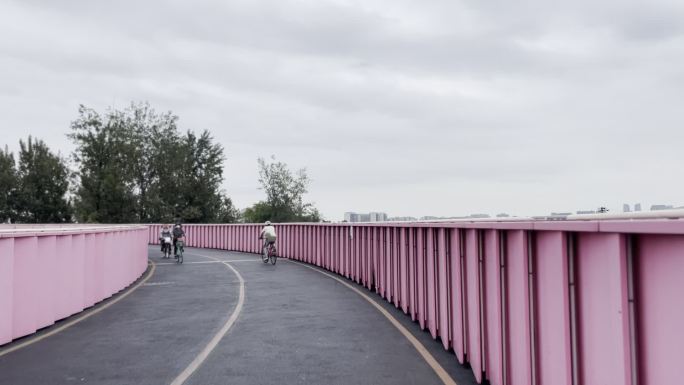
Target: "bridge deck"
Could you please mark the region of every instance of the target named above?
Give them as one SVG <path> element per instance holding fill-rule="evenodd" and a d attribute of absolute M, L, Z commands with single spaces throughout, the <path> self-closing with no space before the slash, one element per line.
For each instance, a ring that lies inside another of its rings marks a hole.
<path fill-rule="evenodd" d="M 40 384 L 161 384 L 182 383 L 181 373 L 191 374 L 185 384 L 443 384 L 434 370 L 409 341 L 384 315 L 354 291 L 331 278 L 290 261 L 280 259 L 276 266 L 266 265 L 252 254 L 196 249 L 187 249 L 185 265 L 179 266 L 162 259 L 158 248 L 150 248 L 150 258 L 156 265 L 153 276 L 126 298 L 56 334 L 4 355 L 7 346 L 0 350 L 0 383 L 17 385 Z M 475 383 L 471 371 L 457 364 L 455 357 L 402 313 L 376 295 L 366 291 L 369 296 L 410 332 L 459 385 Z M 239 307 L 240 275 L 244 281 L 244 305 Z M 228 326 L 232 314 L 238 317 L 224 336 L 221 332 Z M 218 342 L 210 353 L 204 349 L 213 341 Z M 201 361 L 203 351 L 209 354 Z"/>

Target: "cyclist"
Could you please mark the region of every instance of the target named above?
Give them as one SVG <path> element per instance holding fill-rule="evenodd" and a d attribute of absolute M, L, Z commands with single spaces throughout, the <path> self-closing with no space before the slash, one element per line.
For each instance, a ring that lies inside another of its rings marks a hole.
<path fill-rule="evenodd" d="M 275 228 L 270 221 L 266 221 L 264 226 L 260 233 L 259 238 L 265 240 L 262 248 L 262 252 L 271 244 L 275 245 L 277 237 Z"/>
<path fill-rule="evenodd" d="M 177 249 L 177 243 L 178 239 L 184 237 L 185 235 L 184 231 L 180 222 L 176 223 L 176 224 L 173 229 L 173 237 L 174 255 L 177 259 L 178 256 Z"/>
<path fill-rule="evenodd" d="M 172 232 L 169 225 L 167 224 L 163 225 L 162 229 L 160 231 L 160 235 L 161 251 L 164 252 L 165 244 L 165 238 L 172 238 Z"/>

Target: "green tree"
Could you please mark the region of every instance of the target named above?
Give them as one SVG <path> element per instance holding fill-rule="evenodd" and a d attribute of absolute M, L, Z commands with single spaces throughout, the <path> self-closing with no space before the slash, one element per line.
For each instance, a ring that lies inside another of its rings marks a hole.
<path fill-rule="evenodd" d="M 4 151 L 0 151 L 0 222 L 6 222 L 9 220 L 16 220 L 16 214 L 14 208 L 15 207 L 14 200 L 16 196 L 16 189 L 18 183 L 14 157 L 6 147 Z"/>
<path fill-rule="evenodd" d="M 78 184 L 76 189 L 75 212 L 80 222 L 121 223 L 138 222 L 137 211 L 137 197 L 135 193 L 134 172 L 134 164 L 140 161 L 136 157 L 136 149 L 133 145 L 134 137 L 132 132 L 126 124 L 122 112 L 110 111 L 103 117 L 93 110 L 80 105 L 79 116 L 71 125 L 72 133 L 68 135 L 77 147 L 73 155 L 74 160 L 79 167 L 77 174 Z"/>
<path fill-rule="evenodd" d="M 77 148 L 74 158 L 79 166 L 76 206 L 78 218 L 88 222 L 169 222 L 179 219 L 185 222 L 196 222 L 212 223 L 236 220 L 236 211 L 231 201 L 220 189 L 223 179 L 224 150 L 206 130 L 198 136 L 191 130 L 182 135 L 177 126 L 178 117 L 170 112 L 159 114 L 146 103 L 137 103 L 122 111 L 110 110 L 103 116 L 92 110 L 81 106 L 78 119 L 73 122 L 70 137 L 75 143 Z"/>
<path fill-rule="evenodd" d="M 46 144 L 40 140 L 35 140 L 29 136 L 27 142 L 20 141 L 20 148 L 17 175 L 18 182 L 15 202 L 18 221 L 30 223 L 58 223 L 71 221 L 71 206 L 66 196 L 69 188 L 69 171 L 63 159 L 57 155 L 52 153 Z"/>
<path fill-rule="evenodd" d="M 317 222 L 321 220 L 320 212 L 310 203 L 304 203 L 303 196 L 307 193 L 310 180 L 304 168 L 300 169 L 293 173 L 284 162 L 276 162 L 275 157 L 271 157 L 272 162 L 267 162 L 262 158 L 258 158 L 260 187 L 266 194 L 266 199 L 255 204 L 244 211 L 243 216 L 244 221 L 256 223 L 268 220 L 275 222 Z"/>

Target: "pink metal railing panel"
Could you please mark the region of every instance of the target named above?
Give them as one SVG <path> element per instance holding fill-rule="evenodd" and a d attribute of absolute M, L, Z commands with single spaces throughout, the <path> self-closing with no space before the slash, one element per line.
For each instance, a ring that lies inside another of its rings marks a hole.
<path fill-rule="evenodd" d="M 629 314 L 627 300 L 627 274 L 625 240 L 622 234 L 580 233 L 578 237 L 576 258 L 577 264 L 577 279 L 579 328 L 580 384 L 591 384 L 619 385 L 626 384 L 630 377 L 629 324 Z"/>
<path fill-rule="evenodd" d="M 400 241 L 399 253 L 400 273 L 400 299 L 401 307 L 404 313 L 408 313 L 409 303 L 410 303 L 409 296 L 409 284 L 408 275 L 409 273 L 407 247 L 407 232 L 405 228 L 399 228 Z M 370 264 L 368 264 L 368 269 L 370 269 Z"/>
<path fill-rule="evenodd" d="M 479 261 L 479 237 L 478 230 L 472 229 L 466 230 L 465 254 L 465 263 L 467 322 L 467 356 L 472 368 L 478 383 L 481 382 L 481 377 L 483 366 L 482 360 L 481 333 L 481 311 Z"/>
<path fill-rule="evenodd" d="M 428 328 L 433 338 L 437 338 L 437 308 L 436 289 L 437 285 L 435 271 L 436 267 L 435 260 L 435 244 L 434 229 L 427 229 L 426 246 L 426 277 L 427 311 L 426 315 Z"/>
<path fill-rule="evenodd" d="M 14 251 L 15 260 L 13 273 L 14 279 L 13 304 L 11 311 L 13 315 L 12 324 L 13 322 L 12 335 L 14 339 L 20 337 L 36 332 L 38 313 L 36 290 L 32 287 L 36 284 L 35 280 L 31 279 L 38 265 L 37 242 L 36 237 L 23 237 L 15 240 Z"/>
<path fill-rule="evenodd" d="M 450 305 L 451 325 L 451 344 L 457 358 L 462 365 L 465 361 L 465 355 L 464 322 L 465 318 L 463 300 L 463 262 L 461 244 L 461 237 L 458 229 L 451 230 L 450 243 L 450 295 L 451 301 Z"/>
<path fill-rule="evenodd" d="M 416 282 L 417 288 L 416 292 L 417 296 L 417 318 L 422 330 L 426 327 L 426 277 L 425 256 L 424 235 L 425 229 L 418 229 L 416 238 L 417 240 L 416 253 L 416 266 L 417 278 Z"/>
<path fill-rule="evenodd" d="M 546 384 L 571 385 L 572 381 L 569 299 L 567 243 L 565 234 L 557 231 L 541 231 L 536 236 L 535 280 L 536 311 L 537 317 L 535 321 L 538 339 L 538 354 L 537 352 L 539 383 Z"/>
<path fill-rule="evenodd" d="M 501 273 L 501 261 L 500 257 L 501 251 L 500 234 L 498 230 L 486 230 L 484 236 L 484 249 L 483 253 L 484 269 L 483 275 L 485 291 L 485 314 L 486 340 L 485 351 L 486 371 L 487 377 L 492 385 L 503 385 L 503 337 L 502 333 L 503 327 Z"/>
<path fill-rule="evenodd" d="M 438 274 L 438 319 L 439 323 L 438 325 L 439 333 L 444 348 L 448 350 L 450 345 L 449 305 L 448 301 L 449 291 L 449 284 L 448 277 L 449 273 L 448 266 L 446 240 L 446 229 L 439 229 L 437 247 L 438 245 L 438 261 L 436 266 Z"/>
<path fill-rule="evenodd" d="M 531 358 L 530 312 L 528 284 L 528 252 L 527 233 L 521 229 L 508 232 L 506 250 L 506 291 L 507 297 L 503 299 L 506 303 L 507 323 L 505 327 L 508 340 L 506 344 L 507 349 L 506 353 L 507 361 L 506 373 L 511 384 L 529 385 L 532 383 Z"/>
<path fill-rule="evenodd" d="M 604 384 L 634 385 L 633 376 L 643 385 L 679 383 L 684 374 L 679 352 L 684 343 L 684 294 L 684 234 L 684 220 L 659 221 L 655 222 L 639 221 L 418 223 L 342 224 L 277 224 L 279 252 L 283 256 L 311 263 L 346 277 L 366 287 L 401 309 L 447 348 L 452 348 L 459 362 L 468 361 L 478 381 L 484 376 L 493 385 L 539 385 Z M 214 247 L 239 251 L 258 252 L 261 244 L 256 240 L 261 225 L 187 225 L 188 245 L 201 245 L 208 239 Z M 0 312 L 0 336 L 7 333 L 8 321 Z M 0 238 L 0 266 L 13 265 L 14 261 L 3 260 L 3 242 Z M 0 293 L 0 304 L 7 301 L 7 291 Z M 152 244 L 157 242 L 156 233 L 146 237 Z M 151 225 L 150 232 L 158 231 L 158 226 Z M 85 287 L 92 287 L 86 278 Z"/>
<path fill-rule="evenodd" d="M 682 273 L 684 269 L 684 235 L 645 235 L 637 239 L 637 253 L 635 262 L 637 286 L 636 296 L 640 299 L 636 311 L 639 316 L 637 321 L 640 333 L 639 343 L 639 370 L 643 384 L 668 384 L 684 380 L 684 366 L 681 361 L 684 338 L 684 277 Z"/>
<path fill-rule="evenodd" d="M 147 265 L 147 244 L 151 239 L 150 229 L 139 226 L 126 226 L 108 227 L 63 225 L 47 226 L 0 226 L 0 345 L 30 334 L 59 320 L 81 311 L 129 285 L 143 273 Z"/>
<path fill-rule="evenodd" d="M 56 292 L 59 288 L 55 284 L 55 272 L 58 268 L 57 259 L 54 252 L 56 244 L 56 236 L 45 236 L 43 237 L 35 237 L 37 241 L 37 247 L 36 254 L 41 257 L 41 262 L 36 266 L 35 275 L 35 280 L 43 283 L 42 287 L 35 289 L 35 307 L 37 311 L 36 318 L 36 325 L 37 329 L 54 324 L 55 300 Z"/>
<path fill-rule="evenodd" d="M 5 311 L 0 311 L 0 345 L 12 339 L 13 312 L 6 309 L 12 309 L 14 294 L 14 240 L 10 238 L 0 238 L 0 308 Z"/>

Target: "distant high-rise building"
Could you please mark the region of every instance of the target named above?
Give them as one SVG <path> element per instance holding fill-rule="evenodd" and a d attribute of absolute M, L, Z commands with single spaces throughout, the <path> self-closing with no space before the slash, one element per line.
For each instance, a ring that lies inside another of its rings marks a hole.
<path fill-rule="evenodd" d="M 386 219 L 389 221 L 396 221 L 407 222 L 416 221 L 418 220 L 414 217 L 407 216 L 405 217 L 393 217 Z"/>
<path fill-rule="evenodd" d="M 642 209 L 641 203 L 635 203 L 634 206 L 634 210 L 635 212 L 643 210 Z"/>
<path fill-rule="evenodd" d="M 623 212 L 631 212 L 631 210 L 630 205 L 625 203 L 624 205 L 623 203 Z"/>
<path fill-rule="evenodd" d="M 666 210 L 673 209 L 673 205 L 667 205 L 657 204 L 651 206 L 651 211 Z"/>
<path fill-rule="evenodd" d="M 387 214 L 378 212 L 364 213 L 346 212 L 344 215 L 344 220 L 348 222 L 382 222 L 387 221 Z"/>

